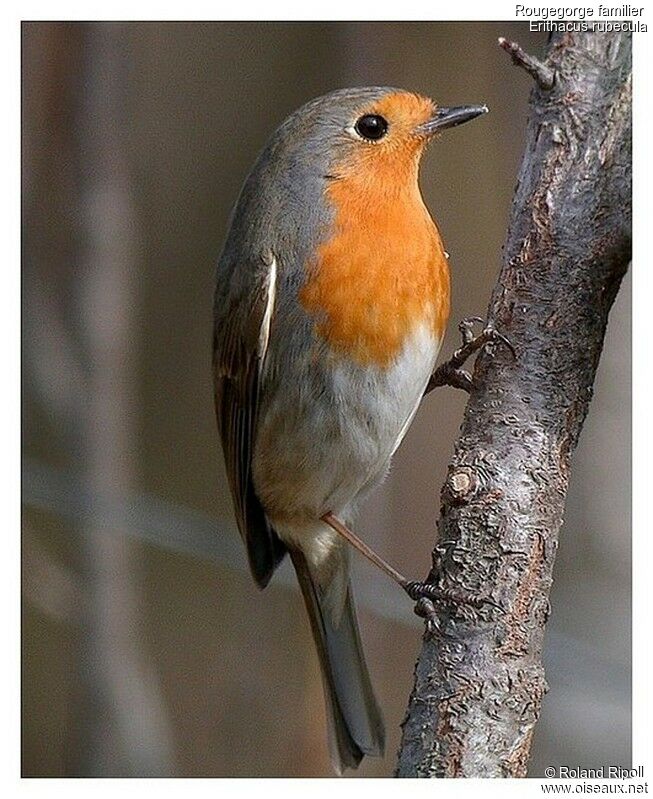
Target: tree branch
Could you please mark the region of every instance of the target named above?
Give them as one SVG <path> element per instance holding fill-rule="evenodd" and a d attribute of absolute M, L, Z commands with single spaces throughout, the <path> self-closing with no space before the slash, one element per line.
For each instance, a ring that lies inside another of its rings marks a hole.
<path fill-rule="evenodd" d="M 531 98 L 525 151 L 512 208 L 503 264 L 489 307 L 488 324 L 511 339 L 517 358 L 501 347 L 480 355 L 475 366 L 474 385 L 443 491 L 439 535 L 429 579 L 443 589 L 489 596 L 499 607 L 441 606 L 437 626 L 426 631 L 403 729 L 397 775 L 436 777 L 513 777 L 526 775 L 533 732 L 546 686 L 541 658 L 553 566 L 568 484 L 570 462 L 587 412 L 609 312 L 630 259 L 631 191 L 631 39 L 626 35 L 588 32 L 552 35 L 544 65 L 527 56 L 517 45 L 501 43 L 537 80 Z"/>
<path fill-rule="evenodd" d="M 541 89 L 546 90 L 553 88 L 555 77 L 555 72 L 536 58 L 525 52 L 518 43 L 507 40 L 503 37 L 499 37 L 498 42 L 499 46 L 510 54 L 514 64 L 526 70 L 533 78 Z"/>

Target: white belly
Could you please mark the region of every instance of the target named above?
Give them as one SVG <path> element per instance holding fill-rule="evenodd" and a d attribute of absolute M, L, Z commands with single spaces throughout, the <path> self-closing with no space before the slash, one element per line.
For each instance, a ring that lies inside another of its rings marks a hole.
<path fill-rule="evenodd" d="M 379 381 L 383 389 L 377 394 L 372 393 L 369 410 L 379 421 L 377 455 L 369 468 L 369 473 L 360 490 L 372 487 L 385 476 L 392 456 L 405 436 L 418 409 L 426 386 L 433 371 L 441 343 L 426 326 L 420 326 L 408 341 L 394 364 L 387 372 L 384 380 Z"/>
<path fill-rule="evenodd" d="M 343 359 L 330 358 L 328 370 L 320 372 L 318 378 L 308 363 L 295 363 L 296 373 L 282 381 L 276 396 L 267 399 L 259 424 L 253 465 L 256 490 L 269 518 L 282 539 L 297 543 L 311 528 L 313 536 L 319 517 L 329 511 L 344 518 L 350 516 L 354 505 L 386 475 L 392 456 L 404 437 L 419 406 L 426 385 L 432 373 L 441 343 L 426 326 L 420 326 L 407 341 L 394 363 L 387 369 L 353 367 Z"/>

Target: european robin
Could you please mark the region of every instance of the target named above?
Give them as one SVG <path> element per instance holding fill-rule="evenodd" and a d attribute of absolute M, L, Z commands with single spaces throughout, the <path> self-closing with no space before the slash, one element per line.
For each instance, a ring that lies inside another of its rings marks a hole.
<path fill-rule="evenodd" d="M 384 753 L 384 727 L 363 656 L 349 576 L 348 549 L 343 535 L 400 582 L 404 580 L 353 535 L 347 526 L 361 500 L 381 481 L 416 412 L 435 365 L 450 310 L 450 282 L 447 258 L 437 227 L 424 204 L 418 184 L 419 163 L 427 143 L 441 130 L 470 120 L 488 110 L 484 106 L 442 107 L 417 94 L 390 87 L 342 89 L 315 99 L 296 111 L 277 129 L 258 158 L 241 191 L 218 265 L 214 310 L 214 370 L 217 419 L 238 526 L 246 547 L 253 578 L 264 588 L 287 551 L 292 559 L 310 618 L 324 681 L 331 756 L 336 771 L 357 766 L 364 756 Z"/>

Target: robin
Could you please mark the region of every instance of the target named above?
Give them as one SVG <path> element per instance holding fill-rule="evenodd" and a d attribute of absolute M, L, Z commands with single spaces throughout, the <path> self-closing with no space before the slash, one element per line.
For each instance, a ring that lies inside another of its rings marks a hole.
<path fill-rule="evenodd" d="M 384 727 L 362 651 L 349 575 L 347 540 L 418 598 L 423 584 L 410 583 L 361 541 L 349 527 L 359 502 L 382 481 L 428 387 L 439 382 L 432 376 L 450 311 L 450 282 L 447 258 L 439 232 L 422 199 L 418 183 L 419 162 L 427 144 L 439 132 L 486 113 L 486 106 L 438 107 L 430 99 L 401 89 L 372 87 L 339 90 L 310 101 L 283 122 L 259 156 L 242 189 L 219 262 L 214 307 L 214 375 L 217 418 L 237 521 L 255 581 L 263 589 L 286 553 L 290 554 L 305 601 L 322 668 L 332 761 L 336 771 L 358 766 L 363 756 L 384 753 Z M 463 347 L 447 366 L 449 382 L 465 383 L 469 378 L 458 368 L 468 351 Z"/>

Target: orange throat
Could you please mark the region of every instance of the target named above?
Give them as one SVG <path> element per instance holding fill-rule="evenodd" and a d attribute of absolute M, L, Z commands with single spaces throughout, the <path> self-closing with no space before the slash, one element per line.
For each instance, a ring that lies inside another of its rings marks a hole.
<path fill-rule="evenodd" d="M 423 202 L 417 182 L 418 154 L 407 156 L 394 155 L 382 160 L 363 157 L 354 167 L 327 185 L 326 200 L 336 212 L 331 236 L 318 247 L 314 261 L 308 265 L 308 278 L 299 296 L 304 309 L 316 319 L 316 331 L 334 350 L 364 365 L 390 366 L 402 350 L 407 339 L 422 325 L 431 330 L 434 337 L 441 339 L 448 319 L 450 303 L 450 280 L 447 260 L 438 230 Z"/>

